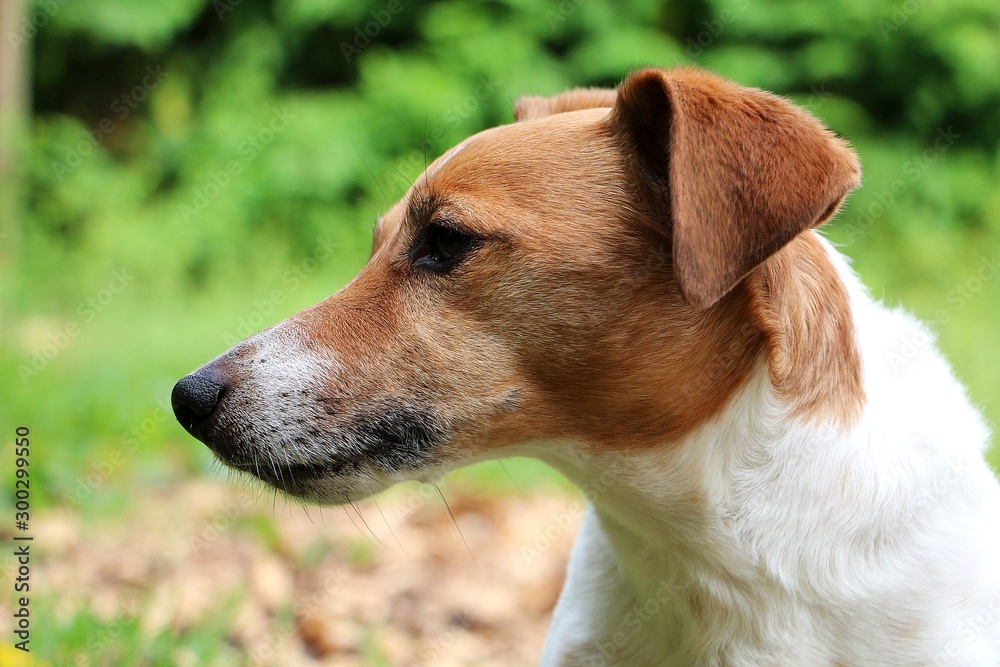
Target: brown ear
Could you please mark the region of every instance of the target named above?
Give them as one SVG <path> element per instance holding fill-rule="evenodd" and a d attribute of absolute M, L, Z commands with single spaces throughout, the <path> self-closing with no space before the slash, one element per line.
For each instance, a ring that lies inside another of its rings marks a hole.
<path fill-rule="evenodd" d="M 697 69 L 643 70 L 628 77 L 620 87 L 611 120 L 641 192 L 657 216 L 661 213 L 671 228 L 674 272 L 685 300 L 702 310 L 716 303 L 748 273 L 802 231 L 817 226 L 833 215 L 848 192 L 860 184 L 860 165 L 853 151 L 809 114 L 781 98 L 759 90 L 743 87 Z"/>
<path fill-rule="evenodd" d="M 594 108 L 612 108 L 616 102 L 617 91 L 613 89 L 585 88 L 576 88 L 551 97 L 527 96 L 521 98 L 515 102 L 514 109 L 515 121 L 529 120 L 569 111 Z"/>

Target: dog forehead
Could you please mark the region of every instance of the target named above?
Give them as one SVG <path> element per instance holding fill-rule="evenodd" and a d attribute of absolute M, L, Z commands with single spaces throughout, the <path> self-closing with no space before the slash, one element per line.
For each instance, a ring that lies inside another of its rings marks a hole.
<path fill-rule="evenodd" d="M 498 126 L 481 131 L 467 138 L 441 155 L 427 170 L 428 175 L 432 175 L 451 160 L 455 156 L 470 146 L 475 145 L 481 149 L 503 149 L 510 146 L 517 147 L 525 140 L 531 140 L 535 148 L 542 149 L 548 141 L 558 142 L 560 134 L 572 133 L 587 128 L 593 129 L 599 120 L 607 117 L 610 109 L 587 109 L 557 114 Z"/>
<path fill-rule="evenodd" d="M 447 150 L 430 164 L 421 175 L 415 184 L 415 189 L 421 187 L 426 187 L 434 176 L 454 157 L 463 151 L 466 147 L 475 142 L 487 138 L 492 134 L 503 128 L 497 127 L 484 130 L 467 138 L 456 145 Z M 409 195 L 412 196 L 412 189 Z"/>
<path fill-rule="evenodd" d="M 495 127 L 474 134 L 448 150 L 430 164 L 402 199 L 382 217 L 375 231 L 375 248 L 404 229 L 415 203 L 427 199 L 468 205 L 473 208 L 503 206 L 510 203 L 530 204 L 558 199 L 577 205 L 589 199 L 600 209 L 605 205 L 597 200 L 607 200 L 609 194 L 596 185 L 610 185 L 615 182 L 608 175 L 620 161 L 615 142 L 606 125 L 609 109 L 586 109 Z"/>
<path fill-rule="evenodd" d="M 490 128 L 469 137 L 446 151 L 432 162 L 417 179 L 401 200 L 391 207 L 384 215 L 380 217 L 374 233 L 374 246 L 379 248 L 384 240 L 394 237 L 400 231 L 407 216 L 417 197 L 426 195 L 430 191 L 434 176 L 455 156 L 465 149 L 471 143 L 481 139 L 500 128 Z"/>
<path fill-rule="evenodd" d="M 621 165 L 620 153 L 607 123 L 608 109 L 588 109 L 500 126 L 476 134 L 448 151 L 432 164 L 417 182 L 415 190 L 463 195 L 488 195 L 505 201 L 518 200 L 525 202 L 551 200 L 561 197 L 595 197 L 601 193 L 594 189 L 589 196 L 586 191 L 613 181 L 614 170 Z"/>

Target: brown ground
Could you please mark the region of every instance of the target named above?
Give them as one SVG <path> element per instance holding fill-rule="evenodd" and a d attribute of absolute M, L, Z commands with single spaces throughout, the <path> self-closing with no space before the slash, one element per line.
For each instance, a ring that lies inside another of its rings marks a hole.
<path fill-rule="evenodd" d="M 445 488 L 461 537 L 434 487 L 409 485 L 359 507 L 367 527 L 354 510 L 304 508 L 260 490 L 208 480 L 148 493 L 125 514 L 103 525 L 85 524 L 76 514 L 61 510 L 36 518 L 33 526 L 39 559 L 33 566 L 34 589 L 58 595 L 57 617 L 67 619 L 84 605 L 110 620 L 135 609 L 150 637 L 164 630 L 177 634 L 231 614 L 232 620 L 218 638 L 236 647 L 251 665 L 477 665 L 536 665 L 549 619 L 561 585 L 568 552 L 582 512 L 582 502 L 557 490 L 502 497 L 459 488 Z M 172 657 L 176 665 L 203 665 L 198 656 L 182 650 Z M 370 661 L 372 647 L 386 662 Z M 91 656 L 90 664 L 103 664 L 100 656 Z"/>

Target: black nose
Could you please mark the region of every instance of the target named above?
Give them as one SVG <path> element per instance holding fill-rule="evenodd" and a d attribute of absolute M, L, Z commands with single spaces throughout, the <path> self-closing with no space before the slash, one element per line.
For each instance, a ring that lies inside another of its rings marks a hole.
<path fill-rule="evenodd" d="M 171 402 L 176 418 L 184 428 L 193 434 L 196 426 L 205 421 L 212 414 L 226 385 L 219 378 L 211 377 L 196 372 L 182 378 L 173 388 L 171 396 Z"/>

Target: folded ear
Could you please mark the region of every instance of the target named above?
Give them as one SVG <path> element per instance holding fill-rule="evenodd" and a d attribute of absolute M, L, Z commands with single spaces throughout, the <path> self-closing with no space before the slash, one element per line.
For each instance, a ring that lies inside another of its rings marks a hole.
<path fill-rule="evenodd" d="M 628 77 L 620 87 L 611 119 L 640 192 L 656 215 L 661 215 L 671 230 L 674 271 L 684 298 L 700 310 L 715 304 L 748 273 L 802 231 L 817 226 L 833 215 L 848 192 L 860 184 L 860 165 L 853 151 L 809 114 L 781 98 L 759 90 L 742 87 L 697 69 L 643 70 Z"/>
<path fill-rule="evenodd" d="M 515 121 L 529 120 L 569 111 L 593 108 L 612 108 L 616 102 L 617 91 L 613 89 L 585 88 L 576 88 L 551 97 L 527 96 L 521 98 L 514 104 L 514 111 Z"/>

